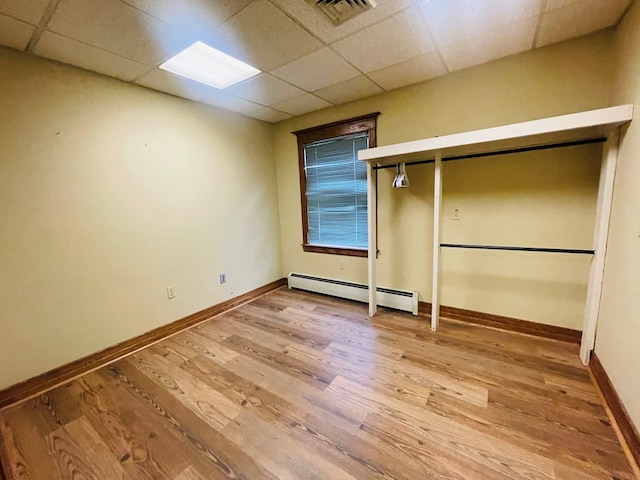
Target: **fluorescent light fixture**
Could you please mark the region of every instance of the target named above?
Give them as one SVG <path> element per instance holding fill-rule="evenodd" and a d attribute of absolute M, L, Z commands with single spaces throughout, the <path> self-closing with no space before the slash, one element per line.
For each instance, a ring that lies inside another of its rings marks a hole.
<path fill-rule="evenodd" d="M 183 77 L 220 89 L 224 89 L 241 81 L 261 73 L 259 70 L 216 49 L 202 42 L 198 41 L 162 64 L 160 68 Z"/>

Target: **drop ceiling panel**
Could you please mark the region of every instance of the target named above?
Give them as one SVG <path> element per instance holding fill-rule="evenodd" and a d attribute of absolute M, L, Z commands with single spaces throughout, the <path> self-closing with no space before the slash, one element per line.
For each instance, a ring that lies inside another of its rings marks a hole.
<path fill-rule="evenodd" d="M 579 36 L 613 25 L 617 22 L 629 4 L 629 0 L 608 0 L 604 2 L 600 0 L 584 0 L 572 2 L 557 2 L 553 4 L 559 7 L 552 10 L 545 14 L 536 46 L 543 46 Z"/>
<path fill-rule="evenodd" d="M 215 88 L 180 77 L 159 69 L 154 69 L 135 82 L 139 85 L 188 99 L 197 101 L 214 95 L 219 91 Z"/>
<path fill-rule="evenodd" d="M 149 67 L 125 58 L 62 36 L 49 32 L 44 32 L 34 51 L 36 55 L 55 60 L 106 75 L 128 81 L 135 80 L 149 71 Z"/>
<path fill-rule="evenodd" d="M 531 18 L 489 33 L 474 37 L 442 49 L 441 52 L 447 66 L 450 71 L 458 70 L 490 61 L 530 49 L 533 43 L 537 22 L 537 18 Z"/>
<path fill-rule="evenodd" d="M 251 3 L 251 0 L 192 0 L 188 1 L 180 0 L 122 0 L 123 2 L 143 11 L 164 22 L 180 29 L 188 29 L 192 31 L 198 31 L 213 30 Z"/>
<path fill-rule="evenodd" d="M 204 103 L 217 107 L 246 115 L 254 112 L 262 108 L 262 106 L 240 98 L 231 96 L 221 92 L 220 92 L 201 100 Z"/>
<path fill-rule="evenodd" d="M 357 76 L 361 73 L 329 48 L 324 48 L 294 61 L 275 70 L 271 73 L 276 76 L 308 91 L 312 91 L 350 79 Z"/>
<path fill-rule="evenodd" d="M 332 104 L 311 94 L 307 94 L 273 105 L 273 108 L 290 114 L 295 116 L 299 115 L 331 106 Z"/>
<path fill-rule="evenodd" d="M 354 17 L 348 21 L 340 25 L 334 25 L 332 21 L 323 13 L 317 8 L 310 4 L 305 0 L 274 0 L 274 2 L 280 6 L 303 24 L 312 32 L 325 42 L 331 43 L 336 41 L 382 20 L 412 5 L 412 0 L 384 0 L 378 1 L 376 9 L 370 9 Z"/>
<path fill-rule="evenodd" d="M 6 16 L 0 15 L 0 45 L 11 47 L 20 50 L 25 50 L 29 43 L 32 36 L 35 31 L 35 27 L 26 23 Z"/>
<path fill-rule="evenodd" d="M 315 95 L 334 104 L 340 104 L 366 97 L 382 92 L 383 90 L 368 78 L 363 75 L 357 77 L 316 91 Z"/>
<path fill-rule="evenodd" d="M 434 50 L 435 47 L 420 13 L 417 8 L 410 8 L 389 19 L 365 29 L 347 38 L 337 42 L 333 45 L 336 51 L 365 73 L 380 69 L 428 52 Z"/>
<path fill-rule="evenodd" d="M 58 33 L 149 66 L 156 66 L 169 56 L 189 45 L 191 41 L 179 38 L 174 28 L 117 0 L 88 1 L 84 0 L 61 0 L 46 29 Z"/>
<path fill-rule="evenodd" d="M 213 46 L 263 71 L 267 71 L 276 68 L 321 48 L 322 44 L 299 25 L 292 20 L 273 4 L 266 0 L 256 0 L 219 28 L 212 38 Z"/>
<path fill-rule="evenodd" d="M 368 10 L 336 26 L 309 0 L 58 0 L 0 0 L 0 44 L 24 51 L 31 41 L 35 54 L 128 81 L 171 94 L 199 101 L 207 98 L 209 104 L 272 122 L 433 78 L 448 72 L 589 33 L 616 24 L 632 0 L 377 0 L 377 8 Z M 262 75 L 222 91 L 159 70 L 157 66 L 199 39 L 262 70 Z M 41 36 L 33 37 L 48 8 L 57 4 Z"/>
<path fill-rule="evenodd" d="M 26 22 L 37 26 L 50 1 L 48 0 L 0 0 L 0 13 Z"/>
<path fill-rule="evenodd" d="M 547 0 L 547 5 L 545 11 L 549 12 L 556 9 L 579 3 L 590 3 L 590 0 Z M 603 7 L 608 8 L 614 10 L 618 10 L 620 15 L 622 14 L 627 7 L 631 4 L 632 0 L 608 0 L 599 2 Z"/>
<path fill-rule="evenodd" d="M 254 112 L 249 114 L 250 117 L 265 121 L 272 123 L 278 122 L 292 117 L 292 115 L 281 112 L 268 107 L 264 107 Z"/>
<path fill-rule="evenodd" d="M 433 51 L 386 68 L 369 73 L 368 76 L 385 90 L 389 90 L 416 83 L 440 76 L 448 73 L 447 69 L 437 51 Z"/>
<path fill-rule="evenodd" d="M 445 47 L 494 30 L 499 29 L 531 17 L 535 17 L 541 12 L 542 0 L 482 0 L 429 0 L 420 4 L 430 29 L 439 47 Z"/>
<path fill-rule="evenodd" d="M 298 88 L 268 74 L 262 74 L 225 90 L 228 94 L 240 97 L 260 104 L 265 106 L 269 106 L 279 102 L 303 95 L 305 92 Z"/>

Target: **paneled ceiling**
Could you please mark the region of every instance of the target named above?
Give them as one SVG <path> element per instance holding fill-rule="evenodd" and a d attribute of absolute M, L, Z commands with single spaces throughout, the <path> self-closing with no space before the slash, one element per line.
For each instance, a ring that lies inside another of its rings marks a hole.
<path fill-rule="evenodd" d="M 633 0 L 377 0 L 377 7 L 368 9 L 337 26 L 310 0 L 0 0 L 0 44 L 133 83 L 270 122 L 275 122 L 316 110 L 445 75 L 450 72 L 579 36 L 617 24 Z M 199 39 L 261 70 L 260 75 L 224 90 L 219 90 L 181 78 L 159 69 L 160 64 Z"/>

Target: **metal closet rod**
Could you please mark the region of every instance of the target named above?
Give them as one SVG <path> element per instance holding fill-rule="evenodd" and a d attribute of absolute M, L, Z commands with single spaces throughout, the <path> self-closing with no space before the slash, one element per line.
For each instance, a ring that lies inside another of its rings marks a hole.
<path fill-rule="evenodd" d="M 603 143 L 606 141 L 606 137 L 598 137 L 590 139 L 565 142 L 551 144 L 526 147 L 522 147 L 483 153 L 470 154 L 447 157 L 442 158 L 442 162 L 485 157 L 492 156 L 496 156 L 509 154 L 543 150 L 565 147 L 584 145 L 588 144 Z M 407 166 L 412 165 L 427 164 L 434 163 L 435 159 L 434 159 L 405 162 Z M 388 164 L 390 165 L 374 166 L 375 170 L 391 168 L 396 168 L 396 164 Z"/>
<path fill-rule="evenodd" d="M 440 247 L 452 248 L 471 249 L 496 250 L 521 251 L 555 253 L 579 254 L 592 255 L 596 252 L 594 250 L 574 249 L 551 248 L 531 247 L 503 246 L 482 245 L 464 244 L 459 244 L 441 243 Z"/>

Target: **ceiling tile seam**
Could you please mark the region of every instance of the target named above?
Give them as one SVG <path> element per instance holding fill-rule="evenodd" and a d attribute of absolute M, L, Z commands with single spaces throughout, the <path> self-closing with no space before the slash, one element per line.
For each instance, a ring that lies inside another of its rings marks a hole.
<path fill-rule="evenodd" d="M 272 73 L 272 71 L 281 67 L 277 67 L 267 72 L 262 72 L 262 75 L 269 75 L 285 83 L 289 86 L 299 90 L 303 91 L 304 93 L 291 97 L 291 99 L 300 97 L 306 94 L 313 94 L 313 92 L 307 90 L 301 87 L 292 84 L 288 81 Z M 233 85 L 228 88 L 239 86 L 252 81 L 258 77 L 251 77 Z M 227 95 L 242 99 L 247 100 L 265 107 L 270 107 L 270 105 L 265 105 L 253 100 L 246 99 L 237 95 L 227 94 Z M 284 100 L 279 101 L 274 103 L 279 103 Z"/>
<path fill-rule="evenodd" d="M 213 34 L 217 30 L 233 20 L 236 17 L 251 5 L 249 2 L 248 4 L 223 22 L 219 24 L 211 31 L 206 33 L 207 34 Z M 156 69 L 161 65 L 165 63 L 170 57 L 164 59 L 158 63 L 154 65 L 151 69 L 138 77 L 133 79 L 132 82 L 137 82 L 152 71 Z M 135 7 L 131 7 L 141 12 L 150 16 L 152 16 L 146 12 Z M 161 22 L 167 25 L 173 29 L 176 28 L 170 25 L 165 22 Z M 202 32 L 198 32 L 199 35 L 205 35 L 204 31 Z M 120 2 L 130 5 L 123 0 L 120 0 Z M 260 73 L 270 73 L 271 70 L 267 72 L 263 71 Z M 200 41 L 208 44 L 204 39 Z M 209 45 L 215 48 L 218 47 L 215 45 Z M 279 68 L 280 67 L 275 67 L 272 69 Z M 268 1 L 273 4 L 271 0 Z M 157 17 L 151 17 L 155 19 Z M 222 53 L 227 53 L 226 51 Z M 209 98 L 208 96 L 204 98 Z M 247 81 L 251 79 L 247 79 Z M 200 101 L 204 99 L 198 100 Z M 298 57 L 301 58 L 303 57 Z M 240 98 L 242 97 L 237 97 Z"/>
<path fill-rule="evenodd" d="M 219 89 L 222 95 L 250 102 L 264 108 L 271 108 L 285 114 L 288 112 L 281 111 L 273 107 L 272 105 L 301 97 L 305 95 L 310 94 L 318 98 L 323 99 L 314 94 L 315 93 L 294 85 L 269 72 L 262 72 L 263 75 L 270 75 L 286 84 L 303 92 L 302 94 L 296 95 L 285 100 L 280 100 L 270 104 L 264 104 L 252 99 L 245 98 L 240 96 L 224 92 L 224 89 Z M 252 77 L 233 85 L 235 87 L 256 79 Z M 210 98 L 214 98 L 216 95 L 209 95 L 196 101 L 204 101 Z M 335 104 L 327 100 L 324 100 L 333 105 Z"/>
<path fill-rule="evenodd" d="M 375 85 L 383 91 L 381 92 L 385 92 L 389 90 L 386 89 L 376 81 L 369 77 L 369 76 L 370 75 L 362 73 L 364 74 L 362 75 Z M 374 72 L 370 72 L 368 73 L 372 73 Z M 366 98 L 365 96 L 364 98 Z"/>
<path fill-rule="evenodd" d="M 32 23 L 25 20 L 9 14 L 7 13 L 0 13 L 0 17 L 4 17 L 33 27 L 37 27 L 38 26 L 36 23 Z"/>
<path fill-rule="evenodd" d="M 231 94 L 225 93 L 223 89 L 219 89 L 220 93 L 228 98 L 235 99 L 248 102 L 256 105 L 261 108 L 269 107 L 269 106 L 254 100 L 244 98 L 237 95 L 233 95 Z M 217 92 L 214 94 L 205 96 L 194 101 L 201 102 L 206 102 L 207 100 L 219 98 L 219 93 Z M 215 86 L 210 88 L 216 88 Z"/>
<path fill-rule="evenodd" d="M 348 64 L 354 68 L 373 83 L 384 91 L 388 91 L 369 77 L 368 74 L 363 71 L 348 59 L 335 49 L 334 45 L 339 42 L 366 29 L 395 17 L 414 7 L 410 6 L 396 12 L 392 15 L 386 17 L 363 28 L 349 34 L 336 40 L 330 44 L 327 44 L 327 48 L 337 55 L 338 57 L 342 59 Z M 434 39 L 427 27 L 427 31 L 432 40 Z M 323 88 L 327 88 L 342 82 L 338 82 Z M 436 45 L 435 40 L 432 44 Z"/>
<path fill-rule="evenodd" d="M 408 6 L 400 9 L 387 16 L 383 17 L 380 19 L 348 33 L 341 37 L 335 39 L 330 43 L 334 44 L 349 37 L 353 36 L 367 29 L 394 18 L 395 17 L 402 14 L 408 10 L 412 9 L 417 7 L 412 4 Z"/>
<path fill-rule="evenodd" d="M 368 77 L 366 78 L 377 86 L 381 88 L 377 83 L 370 79 L 367 75 L 363 73 L 362 75 L 358 75 L 354 77 L 348 78 L 345 80 L 341 80 L 338 82 L 315 89 L 313 92 L 308 92 L 315 96 L 332 104 L 332 105 L 336 105 L 334 103 L 318 95 L 315 93 L 326 88 L 336 87 L 334 86 L 339 85 L 342 83 L 347 82 L 354 79 L 354 78 L 363 77 Z"/>
<path fill-rule="evenodd" d="M 198 35 L 206 36 L 206 34 L 211 34 L 232 20 L 251 5 L 251 3 L 249 3 L 242 8 L 240 10 L 224 21 L 216 25 L 212 31 L 208 32 L 203 31 L 201 32 L 197 32 L 197 36 Z M 120 2 L 134 9 L 159 21 L 174 30 L 177 30 L 177 28 L 150 14 L 150 13 L 131 5 L 124 0 L 120 0 Z M 167 61 L 170 57 L 168 58 L 163 58 L 163 60 L 154 65 L 147 71 L 143 74 L 138 77 L 133 79 L 132 82 L 137 82 L 145 76 L 150 73 L 154 70 L 158 68 Z M 196 101 L 200 102 L 207 98 L 212 98 L 210 97 L 205 97 Z"/>
<path fill-rule="evenodd" d="M 469 42 L 475 39 L 491 34 L 502 31 L 506 28 L 525 21 L 532 19 L 534 15 L 521 19 L 506 26 L 493 28 L 493 29 L 480 33 L 474 35 L 446 46 L 445 48 L 451 48 L 459 45 L 466 42 Z M 515 53 L 507 55 L 507 56 L 511 56 L 523 52 L 522 51 Z"/>
<path fill-rule="evenodd" d="M 142 9 L 135 5 L 128 2 L 124 0 L 120 0 L 120 3 L 124 5 L 125 7 L 130 8 L 151 18 L 163 24 L 172 28 L 174 26 L 168 23 L 164 20 L 156 16 L 152 13 Z"/>
<path fill-rule="evenodd" d="M 617 27 L 623 19 L 627 14 L 634 4 L 635 0 L 631 0 L 625 9 L 623 9 L 623 11 L 616 21 L 612 26 Z"/>
<path fill-rule="evenodd" d="M 327 88 L 329 87 L 357 77 L 365 74 L 357 67 L 348 60 L 342 56 L 342 55 L 329 45 L 326 45 L 324 48 L 328 49 L 356 70 L 359 74 L 345 80 L 339 81 L 327 86 L 319 88 L 315 90 L 306 90 L 305 88 L 297 86 L 292 84 L 286 79 L 273 72 L 281 67 L 277 67 L 270 71 L 269 74 L 278 79 L 286 83 L 304 91 L 311 94 L 323 88 Z M 292 60 L 292 61 L 282 66 L 285 66 L 289 64 L 294 62 L 296 60 Z M 305 56 L 310 55 L 318 51 L 305 55 Z"/>
<path fill-rule="evenodd" d="M 119 0 L 122 4 L 135 10 L 167 26 L 172 29 L 176 30 L 179 28 L 169 23 L 163 19 L 156 16 L 152 13 L 145 10 L 131 3 L 126 0 Z M 212 30 L 216 30 L 223 25 L 231 20 L 239 14 L 251 4 L 249 3 L 242 8 L 237 12 L 230 17 L 218 23 L 214 26 Z M 196 32 L 198 35 L 212 32 L 203 30 Z"/>
<path fill-rule="evenodd" d="M 398 10 L 392 14 L 382 18 L 363 27 L 356 30 L 352 31 L 341 37 L 335 39 L 330 43 L 334 44 L 353 36 L 363 31 L 380 24 L 384 22 L 392 19 L 402 14 L 411 9 L 416 8 L 413 4 L 409 6 Z"/>
<path fill-rule="evenodd" d="M 321 50 L 325 47 L 329 46 L 326 42 L 312 31 L 304 24 L 278 4 L 272 0 L 268 0 L 271 5 L 272 5 L 280 11 L 287 17 L 300 27 L 307 33 L 320 43 L 322 46 L 316 50 L 313 51 L 292 59 L 281 65 L 276 65 L 271 68 L 272 69 L 267 72 L 271 74 L 272 71 L 289 64 L 306 56 L 317 52 Z M 274 75 L 274 76 L 280 79 L 281 78 Z"/>
<path fill-rule="evenodd" d="M 300 21 L 277 3 L 272 0 L 268 0 L 270 4 L 277 8 L 279 10 L 286 16 L 309 34 L 315 39 L 319 41 L 322 45 L 327 46 L 327 43 L 321 38 L 317 35 L 302 22 Z"/>
<path fill-rule="evenodd" d="M 441 52 L 441 47 L 438 43 L 436 38 L 431 29 L 429 23 L 427 16 L 423 9 L 421 7 L 422 1 L 419 7 L 420 14 L 424 24 L 427 34 L 432 41 L 435 48 L 434 49 L 443 65 L 448 75 L 453 70 L 450 68 Z"/>
<path fill-rule="evenodd" d="M 538 41 L 544 20 L 546 9 L 549 0 L 542 0 L 541 7 L 537 24 L 531 48 L 533 49 L 537 48 Z"/>
<path fill-rule="evenodd" d="M 56 32 L 49 30 L 45 30 L 48 32 L 73 41 L 80 44 L 87 46 L 93 49 L 101 51 L 136 64 L 142 67 L 150 68 L 150 70 L 145 73 L 145 75 L 154 69 L 145 64 L 141 63 L 136 60 L 123 55 L 97 46 L 69 36 L 67 35 Z M 129 81 L 132 83 L 136 81 L 137 79 Z M 79 68 L 84 68 L 82 67 L 76 67 Z M 96 73 L 95 71 L 92 72 Z"/>
<path fill-rule="evenodd" d="M 58 6 L 61 0 L 50 0 L 42 15 L 34 33 L 33 34 L 25 50 L 28 52 L 33 53 L 33 51 L 39 42 L 42 35 L 50 21 Z"/>

